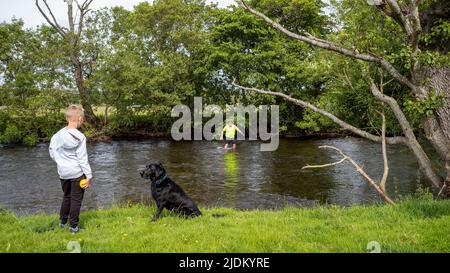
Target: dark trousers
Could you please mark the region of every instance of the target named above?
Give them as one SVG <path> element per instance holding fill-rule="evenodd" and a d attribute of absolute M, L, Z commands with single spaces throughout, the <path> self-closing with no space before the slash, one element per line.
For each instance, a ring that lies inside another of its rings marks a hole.
<path fill-rule="evenodd" d="M 79 216 L 83 198 L 85 190 L 81 188 L 79 184 L 82 179 L 86 179 L 84 175 L 78 178 L 72 179 L 66 179 L 68 180 L 61 179 L 62 189 L 64 194 L 62 203 L 60 211 L 60 220 L 62 224 L 66 224 L 69 220 L 70 227 L 74 228 L 78 226 L 79 222 Z"/>

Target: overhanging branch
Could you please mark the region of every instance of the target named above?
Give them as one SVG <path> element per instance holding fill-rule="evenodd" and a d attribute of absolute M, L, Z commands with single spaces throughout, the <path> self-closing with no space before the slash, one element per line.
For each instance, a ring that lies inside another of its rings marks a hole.
<path fill-rule="evenodd" d="M 289 37 L 302 41 L 311 45 L 317 47 L 327 50 L 336 52 L 346 56 L 367 62 L 377 63 L 393 77 L 411 89 L 413 93 L 419 96 L 423 95 L 423 90 L 411 82 L 408 78 L 404 76 L 391 64 L 383 58 L 372 54 L 362 54 L 355 50 L 348 49 L 340 46 L 330 41 L 320 39 L 308 33 L 304 35 L 291 32 L 278 23 L 271 19 L 263 13 L 259 12 L 248 5 L 244 0 L 240 0 L 240 5 L 251 13 L 262 19 Z"/>
<path fill-rule="evenodd" d="M 243 90 L 248 91 L 280 97 L 285 99 L 303 108 L 307 108 L 326 117 L 327 117 L 344 129 L 345 129 L 357 135 L 375 142 L 382 143 L 382 138 L 379 136 L 371 134 L 365 131 L 351 125 L 342 120 L 330 113 L 322 109 L 321 109 L 310 103 L 299 99 L 294 98 L 286 94 L 280 92 L 268 91 L 256 88 L 250 87 L 245 87 L 240 85 L 233 82 L 232 85 L 238 88 Z M 385 139 L 388 144 L 402 144 L 407 145 L 405 137 L 390 137 Z"/>

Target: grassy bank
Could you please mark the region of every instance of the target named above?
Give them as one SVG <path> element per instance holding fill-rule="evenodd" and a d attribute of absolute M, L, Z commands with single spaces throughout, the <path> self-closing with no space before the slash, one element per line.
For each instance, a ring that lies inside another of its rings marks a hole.
<path fill-rule="evenodd" d="M 310 209 L 288 208 L 277 211 L 241 211 L 219 208 L 203 209 L 204 216 L 200 218 L 185 220 L 166 213 L 157 223 L 150 223 L 149 218 L 155 208 L 141 206 L 125 207 L 116 207 L 106 210 L 83 212 L 81 218 L 84 231 L 78 234 L 72 235 L 65 229 L 58 228 L 57 215 L 39 215 L 18 217 L 9 212 L 2 212 L 0 216 L 0 252 L 68 252 L 67 245 L 71 240 L 80 242 L 82 252 L 368 252 L 367 244 L 372 241 L 380 242 L 382 252 L 450 252 L 450 201 L 429 201 L 407 200 L 395 206 L 376 206 L 366 207 L 356 206 L 349 208 L 332 207 L 328 208 L 321 207 Z"/>

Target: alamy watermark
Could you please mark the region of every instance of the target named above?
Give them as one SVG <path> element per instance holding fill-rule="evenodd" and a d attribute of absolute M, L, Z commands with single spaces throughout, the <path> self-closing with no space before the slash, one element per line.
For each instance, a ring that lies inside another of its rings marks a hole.
<path fill-rule="evenodd" d="M 66 247 L 67 250 L 71 252 L 69 253 L 81 253 L 81 246 L 79 242 L 77 241 L 69 241 Z"/>
<path fill-rule="evenodd" d="M 381 244 L 377 241 L 372 241 L 368 243 L 366 249 L 371 253 L 381 253 Z"/>
<path fill-rule="evenodd" d="M 233 122 L 242 132 L 246 132 L 247 125 L 248 123 L 248 140 L 258 140 L 266 141 L 260 145 L 260 151 L 274 151 L 278 148 L 279 142 L 279 105 L 270 105 L 270 127 L 268 122 L 269 110 L 269 106 L 265 105 L 261 105 L 257 107 L 253 105 L 244 106 L 239 104 L 235 105 L 227 105 L 225 111 L 219 105 L 207 105 L 203 106 L 203 101 L 201 97 L 194 97 L 194 108 L 192 112 L 188 105 L 177 105 L 172 109 L 171 116 L 180 118 L 172 124 L 171 133 L 172 138 L 177 141 L 184 140 L 220 140 L 224 123 L 224 111 L 226 123 Z M 237 140 L 246 140 L 246 135 L 237 134 Z M 210 118 L 204 125 L 203 123 L 204 118 Z M 192 133 L 192 123 L 194 132 Z"/>

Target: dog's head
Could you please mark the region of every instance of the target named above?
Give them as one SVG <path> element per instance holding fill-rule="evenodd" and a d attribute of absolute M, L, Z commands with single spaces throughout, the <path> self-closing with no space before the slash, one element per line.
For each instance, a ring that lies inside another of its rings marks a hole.
<path fill-rule="evenodd" d="M 140 171 L 140 173 L 141 177 L 145 179 L 149 179 L 152 181 L 154 181 L 159 178 L 163 176 L 166 172 L 166 171 L 160 162 L 156 162 L 158 163 L 153 163 L 148 165 L 144 170 Z"/>

